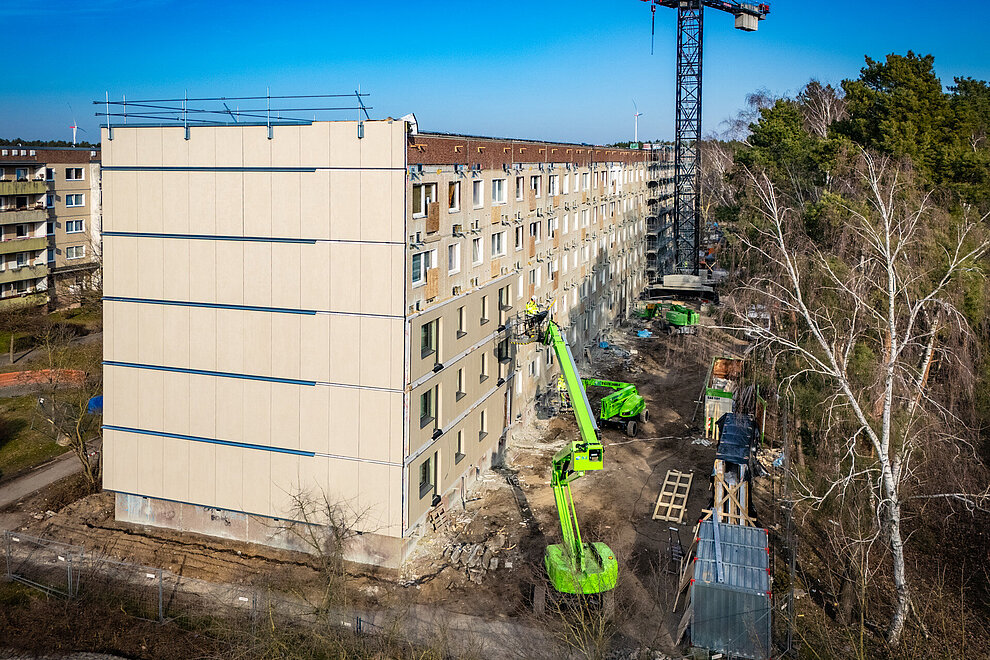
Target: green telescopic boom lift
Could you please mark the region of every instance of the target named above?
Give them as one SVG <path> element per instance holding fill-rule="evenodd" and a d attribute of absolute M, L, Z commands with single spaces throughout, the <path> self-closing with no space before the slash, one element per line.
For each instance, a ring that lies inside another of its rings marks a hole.
<path fill-rule="evenodd" d="M 618 564 L 613 552 L 606 544 L 598 542 L 586 543 L 581 537 L 570 484 L 588 471 L 604 469 L 604 450 L 598 435 L 598 427 L 572 354 L 556 323 L 545 312 L 526 322 L 537 326 L 531 330 L 530 336 L 536 336 L 544 344 L 554 349 L 572 403 L 581 439 L 570 442 L 553 457 L 551 482 L 561 526 L 563 543 L 548 545 L 545 555 L 545 566 L 552 585 L 561 593 L 592 595 L 606 592 L 617 586 Z M 545 319 L 546 330 L 540 330 L 538 325 Z"/>

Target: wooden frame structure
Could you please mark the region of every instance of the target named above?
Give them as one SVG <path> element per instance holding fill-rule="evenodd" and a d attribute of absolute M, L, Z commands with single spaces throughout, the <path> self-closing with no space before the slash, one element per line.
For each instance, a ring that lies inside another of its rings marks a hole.
<path fill-rule="evenodd" d="M 682 524 L 686 511 L 686 504 L 693 479 L 693 473 L 683 473 L 678 471 L 670 470 L 666 474 L 665 481 L 658 497 L 652 517 L 653 520 L 660 520 Z"/>

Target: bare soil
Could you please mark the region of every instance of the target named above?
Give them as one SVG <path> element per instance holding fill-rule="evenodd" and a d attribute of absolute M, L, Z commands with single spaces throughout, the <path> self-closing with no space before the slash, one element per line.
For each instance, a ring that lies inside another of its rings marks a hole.
<path fill-rule="evenodd" d="M 581 366 L 582 374 L 635 383 L 646 400 L 651 416 L 634 439 L 615 428 L 602 428 L 606 467 L 572 484 L 583 539 L 607 542 L 621 562 L 617 598 L 623 633 L 632 645 L 668 649 L 680 615 L 671 615 L 676 577 L 665 572 L 669 526 L 675 527 L 684 548 L 689 547 L 693 528 L 710 499 L 709 479 L 715 448 L 692 443 L 701 435 L 693 415 L 711 357 L 722 350 L 704 334 L 641 339 L 634 336 L 635 326 L 615 330 L 611 343 L 636 353 L 627 359 L 609 350 L 593 349 L 591 366 Z M 482 476 L 463 509 L 449 512 L 452 522 L 445 532 L 426 534 L 401 572 L 350 565 L 354 606 L 373 608 L 397 595 L 407 602 L 438 606 L 450 611 L 499 618 L 523 617 L 529 612 L 532 585 L 542 578 L 542 557 L 546 544 L 560 542 L 559 523 L 549 482 L 550 457 L 578 433 L 571 412 L 549 418 L 518 421 L 512 430 L 507 466 Z M 113 517 L 113 494 L 99 493 L 69 504 L 46 518 L 29 522 L 28 533 L 81 545 L 92 551 L 204 580 L 237 584 L 307 584 L 319 579 L 314 561 L 306 555 L 251 544 L 116 522 Z M 685 519 L 681 525 L 651 520 L 655 501 L 669 469 L 695 473 Z M 505 545 L 495 553 L 500 565 L 475 584 L 443 554 L 452 544 L 488 542 L 502 534 Z"/>

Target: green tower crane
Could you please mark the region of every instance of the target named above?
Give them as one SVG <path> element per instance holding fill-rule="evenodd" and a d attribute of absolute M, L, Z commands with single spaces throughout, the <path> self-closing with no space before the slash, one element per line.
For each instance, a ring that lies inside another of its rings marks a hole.
<path fill-rule="evenodd" d="M 551 583 L 558 592 L 570 594 L 602 594 L 616 587 L 618 576 L 618 563 L 611 549 L 602 542 L 585 542 L 581 537 L 570 484 L 588 471 L 604 469 L 604 448 L 598 436 L 598 427 L 572 354 L 557 325 L 546 312 L 526 314 L 525 335 L 532 341 L 537 340 L 555 351 L 578 425 L 580 439 L 570 442 L 553 456 L 551 481 L 562 532 L 562 543 L 549 545 L 544 555 L 544 564 Z"/>

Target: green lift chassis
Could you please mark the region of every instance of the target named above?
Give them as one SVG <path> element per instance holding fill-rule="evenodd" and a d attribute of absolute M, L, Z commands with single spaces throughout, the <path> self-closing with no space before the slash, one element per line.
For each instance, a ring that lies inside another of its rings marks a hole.
<path fill-rule="evenodd" d="M 598 427 L 569 347 L 555 322 L 545 312 L 528 320 L 529 324 L 546 325 L 545 329 L 532 327 L 530 334 L 554 349 L 572 402 L 581 438 L 571 442 L 553 457 L 551 482 L 561 526 L 563 543 L 548 545 L 545 554 L 545 566 L 551 583 L 556 590 L 563 593 L 589 595 L 606 593 L 617 585 L 618 563 L 609 546 L 599 542 L 585 543 L 581 537 L 570 484 L 588 471 L 604 469 L 604 450 L 598 435 Z"/>

